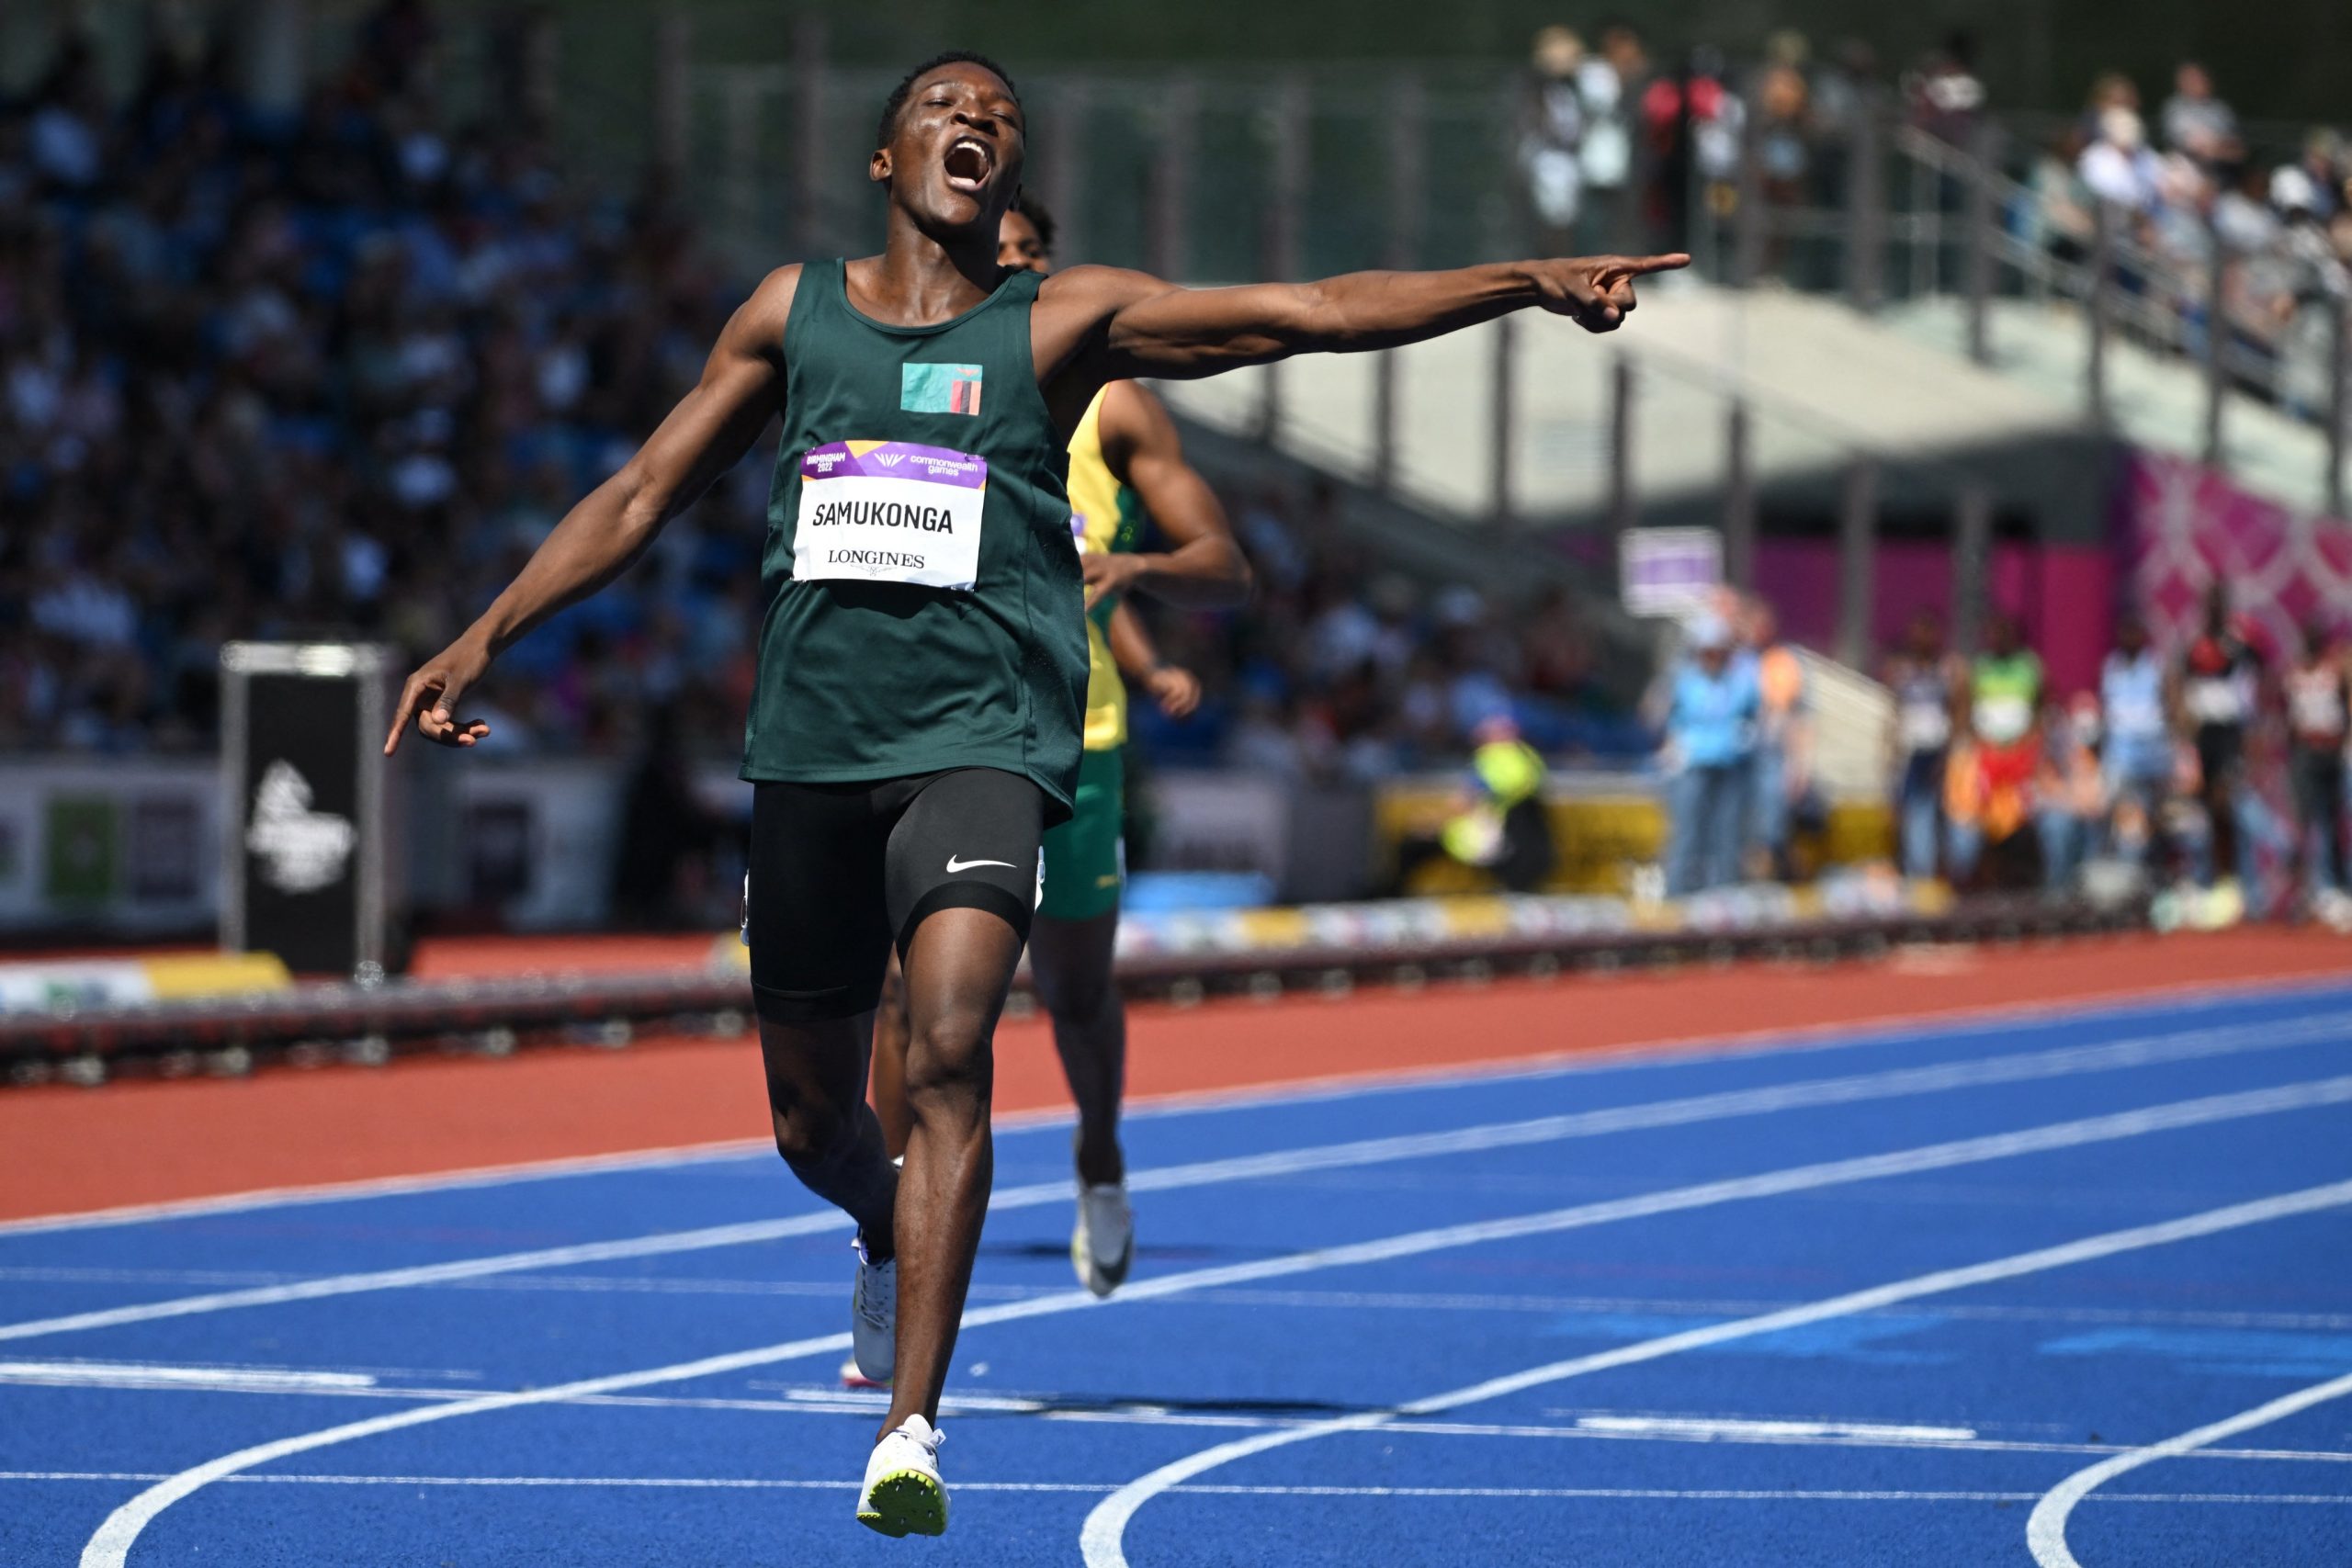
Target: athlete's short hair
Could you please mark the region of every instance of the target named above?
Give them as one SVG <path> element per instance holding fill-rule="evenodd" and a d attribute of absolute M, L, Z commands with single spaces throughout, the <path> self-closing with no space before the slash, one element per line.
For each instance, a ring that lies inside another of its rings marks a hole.
<path fill-rule="evenodd" d="M 1029 221 L 1037 233 L 1043 247 L 1049 256 L 1055 250 L 1057 229 L 1056 221 L 1041 200 L 1024 189 L 1018 197 L 1014 209 Z"/>
<path fill-rule="evenodd" d="M 875 147 L 886 147 L 894 137 L 899 117 L 917 81 L 946 64 L 973 63 L 991 72 L 1002 81 L 1017 107 L 1021 102 L 1017 86 L 1005 68 L 990 58 L 976 51 L 956 50 L 944 51 L 917 65 L 898 83 L 887 98 L 878 121 Z"/>

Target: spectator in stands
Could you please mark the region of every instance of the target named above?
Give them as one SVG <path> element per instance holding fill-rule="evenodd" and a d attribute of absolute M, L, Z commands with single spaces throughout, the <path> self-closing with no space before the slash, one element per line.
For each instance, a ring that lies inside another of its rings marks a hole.
<path fill-rule="evenodd" d="M 1973 69 L 1975 48 L 1972 35 L 1957 30 L 1928 56 L 1921 68 L 1907 78 L 1904 85 L 1915 125 L 1951 145 L 1965 148 L 1972 144 L 1974 126 L 1984 112 L 1988 96 L 1984 84 Z"/>
<path fill-rule="evenodd" d="M 1579 218 L 1583 181 L 1582 145 L 1589 118 L 1583 90 L 1584 43 L 1572 28 L 1553 24 L 1537 30 L 1532 44 L 1530 73 L 1520 110 L 1519 155 L 1529 214 L 1533 218 L 1539 254 L 1566 254 L 1572 246 Z"/>
<path fill-rule="evenodd" d="M 2135 110 L 2119 106 L 2103 110 L 2097 120 L 2095 136 L 2083 151 L 2076 167 L 2081 180 L 2095 198 L 2132 214 L 2145 214 L 2157 201 L 2162 167 L 2154 153 L 2147 147 L 2143 123 Z"/>
<path fill-rule="evenodd" d="M 2033 788 L 2035 821 L 2041 856 L 2043 892 L 2053 896 L 2066 893 L 2098 840 L 2107 817 L 2107 798 L 2098 753 L 2102 718 L 2098 697 L 2082 692 L 2064 707 L 2052 702 L 2044 716 L 2041 757 Z"/>
<path fill-rule="evenodd" d="M 1704 47 L 1689 51 L 1679 70 L 1653 76 L 1642 94 L 1639 108 L 1649 178 L 1645 214 L 1656 242 L 1681 247 L 1688 235 L 1694 191 L 1728 184 L 1736 173 L 1745 107 L 1723 81 L 1724 62 L 1718 51 Z"/>
<path fill-rule="evenodd" d="M 2244 154 L 2236 116 L 2215 94 L 2211 76 L 2201 62 L 2184 62 L 2176 69 L 2174 92 L 2162 107 L 2160 123 L 2165 149 L 2183 154 L 2208 168 L 2238 161 Z"/>
<path fill-rule="evenodd" d="M 1888 661 L 1883 676 L 1896 703 L 1893 753 L 1894 794 L 1900 869 L 1909 878 L 1927 878 L 1937 874 L 1943 828 L 1943 793 L 1952 731 L 1952 715 L 1966 671 L 1962 662 L 1946 649 L 1942 621 L 1933 611 L 1922 608 L 1911 617 L 1900 649 Z"/>
<path fill-rule="evenodd" d="M 2116 645 L 2102 665 L 2100 691 L 2104 735 L 2103 763 L 2107 794 L 2111 805 L 2109 849 L 2121 857 L 2144 867 L 2161 832 L 2167 827 L 2177 773 L 2169 675 L 2163 657 L 2151 646 L 2144 621 L 2127 612 L 2116 624 Z"/>
<path fill-rule="evenodd" d="M 1791 853 L 1793 825 L 1811 790 L 1812 726 L 1804 667 L 1797 650 L 1779 638 L 1776 615 L 1763 600 L 1751 598 L 1738 607 L 1743 659 L 1752 661 L 1759 702 L 1750 785 L 1747 835 L 1749 870 L 1758 877 L 1787 881 L 1795 874 Z"/>
<path fill-rule="evenodd" d="M 1810 49 L 1803 34 L 1784 28 L 1768 39 L 1767 57 L 1750 91 L 1756 118 L 1755 135 L 1761 193 L 1769 207 L 1795 209 L 1806 200 L 1816 131 L 1810 86 L 1804 71 Z M 1785 240 L 1776 229 L 1772 236 L 1774 250 L 1767 259 L 1767 270 L 1777 274 Z"/>
<path fill-rule="evenodd" d="M 1600 28 L 1599 51 L 1587 57 L 1577 72 L 1577 84 L 1586 119 L 1579 152 L 1583 195 L 1577 250 L 1587 253 L 1607 253 L 1636 244 L 1640 238 L 1633 233 L 1630 197 L 1634 177 L 1634 107 L 1647 83 L 1649 69 L 1638 31 L 1623 21 L 1612 21 Z"/>
<path fill-rule="evenodd" d="M 2018 621 L 2004 613 L 1988 617 L 1985 649 L 1972 664 L 1967 689 L 1967 741 L 1953 750 L 1947 784 L 1946 807 L 1951 824 L 1948 861 L 1955 882 L 1985 884 L 2014 887 L 2030 883 L 2017 863 L 2017 852 L 2030 841 L 2022 832 L 2031 817 L 2031 785 L 2040 765 L 2040 719 L 2044 686 L 2041 660 L 2021 642 Z M 1988 853 L 1997 863 L 1984 864 Z"/>
<path fill-rule="evenodd" d="M 2347 710 L 2347 682 L 2345 658 L 2324 624 L 2312 620 L 2301 630 L 2301 649 L 2283 676 L 2290 743 L 2289 772 L 2297 831 L 2295 848 L 2307 911 L 2340 928 L 2352 920 L 2352 897 L 2347 897 L 2346 846 L 2346 748 L 2352 710 Z"/>
<path fill-rule="evenodd" d="M 2203 626 L 2183 650 L 2176 679 L 2184 733 L 2196 753 L 2199 796 L 2209 821 L 2214 853 L 2201 878 L 2231 898 L 2242 899 L 2255 885 L 2252 834 L 2245 829 L 2250 810 L 2245 767 L 2246 740 L 2262 700 L 2262 659 L 2242 625 L 2230 615 L 2227 585 L 2216 581 L 2208 591 Z"/>
<path fill-rule="evenodd" d="M 1667 739 L 1663 758 L 1669 826 L 1667 892 L 1676 897 L 1735 882 L 1739 874 L 1746 802 L 1761 703 L 1754 661 L 1736 658 L 1735 633 L 1725 617 L 1710 610 L 1693 616 L 1684 628 L 1687 649 L 1658 693 L 1657 713 Z"/>

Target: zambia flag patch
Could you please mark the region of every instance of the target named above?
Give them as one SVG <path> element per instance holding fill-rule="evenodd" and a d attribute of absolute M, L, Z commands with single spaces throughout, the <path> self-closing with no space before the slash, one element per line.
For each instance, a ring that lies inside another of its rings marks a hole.
<path fill-rule="evenodd" d="M 932 363 L 917 363 L 902 366 L 901 412 L 977 415 L 980 411 L 983 372 L 980 366 Z"/>

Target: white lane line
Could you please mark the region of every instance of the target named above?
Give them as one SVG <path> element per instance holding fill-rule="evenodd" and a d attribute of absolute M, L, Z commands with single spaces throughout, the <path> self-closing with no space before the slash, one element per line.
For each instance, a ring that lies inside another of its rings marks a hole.
<path fill-rule="evenodd" d="M 1087 1568 L 1127 1568 L 1123 1535 L 1134 1514 L 1150 1499 L 1233 1461 L 1333 1434 L 1374 1429 L 1404 1418 L 1433 1415 L 1562 1381 L 1830 1320 L 1925 1297 L 2352 1204 L 2352 1179 L 2216 1209 L 2173 1221 L 2114 1231 L 1974 1265 L 1948 1269 L 1782 1310 L 1681 1332 L 1551 1363 L 1417 1400 L 1389 1410 L 1369 1412 L 1224 1443 L 1172 1461 L 1132 1481 L 1089 1512 L 1080 1541 Z M 83 1568 L 98 1568 L 85 1553 Z"/>
<path fill-rule="evenodd" d="M 1814 1439 L 1853 1439 L 1867 1443 L 1917 1444 L 1939 1442 L 1975 1443 L 1979 1434 L 1972 1427 L 1851 1422 L 1766 1420 L 1724 1417 L 1651 1417 L 1595 1416 L 1577 1418 L 1576 1426 L 1580 1430 L 1615 1435 L 1655 1437 L 1698 1441 L 1724 1440 L 1769 1442 Z"/>
<path fill-rule="evenodd" d="M 2352 1075 L 2312 1082 L 2201 1099 L 1871 1156 L 1827 1162 L 1514 1218 L 1426 1230 L 1377 1240 L 1132 1281 L 1106 1303 L 1081 1290 L 967 1312 L 964 1328 L 1102 1307 L 1332 1268 L 1380 1262 L 1493 1241 L 1543 1235 L 1850 1182 L 1944 1168 L 2352 1100 Z M 402 1411 L 253 1446 L 187 1469 L 143 1491 L 113 1511 L 84 1549 L 82 1568 L 119 1568 L 147 1523 L 176 1501 L 224 1476 L 337 1443 L 450 1418 L 718 1375 L 847 1348 L 849 1335 L 835 1333 L 640 1371 Z"/>
<path fill-rule="evenodd" d="M 189 1366 L 74 1360 L 25 1361 L 0 1360 L 0 1382 L 30 1382 L 51 1385 L 84 1385 L 114 1388 L 201 1388 L 209 1390 L 248 1390 L 276 1392 L 339 1392 L 372 1388 L 378 1381 L 372 1374 L 279 1369 Z"/>
<path fill-rule="evenodd" d="M 1386 1136 L 1132 1172 L 1130 1192 L 1171 1190 L 1769 1114 L 2110 1071 L 2332 1042 L 2352 1032 L 2352 1010 L 2294 1020 L 2222 1026 L 1947 1064 L 1889 1069 L 1431 1133 Z M 496 1275 L 757 1244 L 849 1228 L 846 1216 L 830 1209 L 817 1213 L 221 1291 L 0 1325 L 0 1342 L 390 1290 L 444 1286 Z M 990 1201 L 990 1213 L 1069 1201 L 1068 1182 L 1056 1180 L 1001 1190 Z"/>
<path fill-rule="evenodd" d="M 1432 1085 L 1471 1086 L 1644 1067 L 1676 1067 L 1760 1053 L 1792 1054 L 1883 1045 L 1894 1048 L 1922 1039 L 1959 1040 L 2032 1022 L 2069 1018 L 2085 1026 L 2123 1025 L 2150 1013 L 2299 999 L 2345 988 L 2345 976 L 2319 976 L 2213 981 L 2052 1001 L 1996 1004 L 1926 1015 L 1905 1026 L 1884 1019 L 1807 1028 L 1738 1031 L 1597 1049 L 1573 1049 L 1526 1057 L 1294 1079 L 1235 1089 L 1136 1097 L 1122 1111 L 1127 1117 L 1193 1114 L 1346 1099 Z M 260 1189 L 220 1195 L 0 1221 L 0 1238 L 288 1207 L 729 1160 L 762 1154 L 770 1146 L 765 1140 L 727 1140 L 705 1144 L 469 1168 L 431 1173 Z M 1000 1132 L 1069 1125 L 1068 1111 L 1011 1112 L 995 1118 Z"/>
<path fill-rule="evenodd" d="M 1745 1315 L 1794 1303 L 1780 1298 L 1627 1297 L 1293 1289 L 1204 1292 L 1187 1302 L 1307 1310 L 1564 1314 L 1648 1314 L 1715 1317 Z M 2352 1313 L 2187 1310 L 2050 1304 L 1951 1303 L 1937 1308 L 1942 1316 L 1971 1321 L 2326 1331 L 2352 1330 Z M 451 1289 L 569 1294 L 692 1295 L 831 1299 L 840 1295 L 839 1280 L 574 1274 L 546 1276 L 524 1274 L 451 1282 Z M 296 1281 L 308 1277 L 279 1272 L 61 1268 L 0 1269 L 0 1282 L 178 1284 L 260 1284 Z M 969 1299 L 984 1301 L 1024 1299 L 1055 1292 L 1057 1287 L 978 1282 L 970 1287 Z"/>
<path fill-rule="evenodd" d="M 279 1208 L 444 1191 L 581 1176 L 651 1170 L 747 1156 L 773 1147 L 764 1140 L 735 1140 L 602 1156 L 582 1156 L 467 1168 L 436 1173 L 260 1189 L 216 1197 L 124 1205 L 63 1214 L 0 1221 L 0 1238 L 84 1230 Z"/>
<path fill-rule="evenodd" d="M 2068 1519 L 2075 1506 L 2110 1479 L 2163 1459 L 2183 1456 L 2219 1440 L 2280 1419 L 2317 1404 L 2352 1393 L 2352 1373 L 2290 1393 L 2234 1416 L 2109 1458 L 2077 1472 L 2039 1499 L 2028 1521 L 2027 1542 L 2039 1568 L 2081 1568 L 2064 1540 Z"/>
<path fill-rule="evenodd" d="M 1678 1488 L 1588 1488 L 1203 1483 L 1170 1488 L 1177 1495 L 1258 1497 L 1464 1498 L 1478 1499 L 1801 1502 L 2023 1502 L 2034 1499 L 2035 1493 L 1975 1490 L 1891 1490 Z M 234 1475 L 226 1479 L 229 1483 L 362 1486 L 764 1491 L 807 1491 L 848 1494 L 857 1491 L 856 1482 L 811 1478 L 476 1476 L 283 1473 Z M 2352 1506 L 2352 1494 L 2177 1493 L 2173 1494 L 2102 1494 L 2095 1500 L 2105 1504 Z M 970 1481 L 958 1478 L 957 1492 L 1103 1495 L 1117 1490 L 1117 1483 Z M 0 1482 L 80 1482 L 136 1483 L 164 1478 L 164 1472 L 0 1472 Z"/>
<path fill-rule="evenodd" d="M 1974 1453 L 2035 1453 L 2101 1457 L 2129 1451 L 2118 1444 L 1936 1435 L 1968 1430 L 1881 1424 L 1713 1417 L 1603 1417 L 1580 1418 L 1576 1426 L 1421 1421 L 1387 1430 L 1416 1438 L 1439 1438 L 1726 1443 L 1747 1446 L 1932 1450 Z M 1312 1423 L 1313 1417 L 1174 1411 L 1143 1404 L 1098 1408 L 1057 1408 L 1050 1396 L 995 1396 L 965 1393 L 947 1394 L 941 1404 L 943 1420 L 1011 1415 L 1068 1424 L 1257 1431 L 1296 1428 Z M 783 1393 L 784 1398 L 624 1394 L 588 1395 L 551 1402 L 567 1407 L 712 1411 L 797 1416 L 879 1416 L 888 1407 L 888 1398 L 831 1385 L 797 1386 L 754 1381 L 748 1386 Z M 458 1401 L 483 1397 L 483 1389 L 367 1382 L 345 1386 L 311 1386 L 226 1375 L 217 1382 L 166 1382 L 140 1378 L 133 1369 L 117 1381 L 87 1375 L 55 1378 L 0 1374 L 0 1385 L 99 1388 L 111 1392 L 185 1392 L 340 1397 L 403 1402 Z M 2199 1456 L 2210 1460 L 2352 1464 L 2352 1450 L 2205 1449 Z"/>

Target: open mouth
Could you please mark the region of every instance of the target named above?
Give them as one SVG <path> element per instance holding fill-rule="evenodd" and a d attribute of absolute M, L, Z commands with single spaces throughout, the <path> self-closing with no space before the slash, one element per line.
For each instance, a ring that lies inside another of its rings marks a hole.
<path fill-rule="evenodd" d="M 950 187 L 962 191 L 976 193 L 981 189 L 993 167 L 994 156 L 992 150 L 977 137 L 966 135 L 956 138 L 945 154 L 944 169 Z"/>

